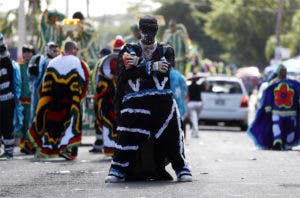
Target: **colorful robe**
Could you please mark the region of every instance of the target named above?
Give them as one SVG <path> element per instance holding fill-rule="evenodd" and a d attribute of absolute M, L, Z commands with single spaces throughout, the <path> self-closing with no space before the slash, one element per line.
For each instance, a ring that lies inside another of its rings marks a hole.
<path fill-rule="evenodd" d="M 115 117 L 113 100 L 115 93 L 116 86 L 115 75 L 116 75 L 117 59 L 118 54 L 113 53 L 102 58 L 99 64 L 96 72 L 95 83 L 96 90 L 94 98 L 95 112 L 96 118 L 98 125 L 99 131 L 102 131 L 103 143 L 103 152 L 105 155 L 112 156 L 113 154 L 113 150 L 115 146 L 115 139 L 117 135 L 115 131 Z"/>
<path fill-rule="evenodd" d="M 185 75 L 186 61 L 188 53 L 189 48 L 188 45 L 189 40 L 187 31 L 184 25 L 182 24 L 177 24 L 177 31 L 175 32 L 173 32 L 169 29 L 168 28 L 164 34 L 163 39 L 163 41 L 167 44 L 168 44 L 172 47 L 173 47 L 175 55 L 175 68 L 179 70 L 181 73 Z"/>
<path fill-rule="evenodd" d="M 300 144 L 300 95 L 300 83 L 297 81 L 289 79 L 285 79 L 283 80 L 278 80 L 274 82 L 264 91 L 263 96 L 261 100 L 261 105 L 257 112 L 256 111 L 256 116 L 253 122 L 249 127 L 247 131 L 248 135 L 252 138 L 254 142 L 259 148 L 266 149 L 271 149 L 275 142 L 280 141 L 284 149 L 289 149 L 293 146 Z"/>
<path fill-rule="evenodd" d="M 89 75 L 89 70 L 87 64 L 83 61 L 72 55 L 61 55 L 51 60 L 47 68 L 40 95 L 33 123 L 30 129 L 29 136 L 34 145 L 41 155 L 45 157 L 57 157 L 68 149 L 79 145 L 81 141 L 81 119 L 82 115 L 81 108 L 81 102 L 86 95 L 88 87 Z"/>

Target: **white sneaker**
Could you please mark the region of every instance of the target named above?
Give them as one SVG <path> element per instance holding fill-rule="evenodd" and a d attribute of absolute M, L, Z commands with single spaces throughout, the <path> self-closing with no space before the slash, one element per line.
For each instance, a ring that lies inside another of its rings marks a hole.
<path fill-rule="evenodd" d="M 177 178 L 178 183 L 179 182 L 192 182 L 192 176 L 190 175 L 183 175 Z"/>
<path fill-rule="evenodd" d="M 118 183 L 123 182 L 126 180 L 123 178 L 121 178 L 111 175 L 110 175 L 105 178 L 105 183 Z"/>

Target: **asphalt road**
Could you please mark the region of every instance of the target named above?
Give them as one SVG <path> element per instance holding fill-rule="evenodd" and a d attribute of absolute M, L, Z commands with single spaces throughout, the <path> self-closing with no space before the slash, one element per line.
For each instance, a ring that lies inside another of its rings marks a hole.
<path fill-rule="evenodd" d="M 292 151 L 264 151 L 256 149 L 248 136 L 237 128 L 215 127 L 200 127 L 200 139 L 192 139 L 188 136 L 186 143 L 186 155 L 193 172 L 193 182 L 188 183 L 168 182 L 131 182 L 115 184 L 105 184 L 104 179 L 107 174 L 111 159 L 105 157 L 101 154 L 91 154 L 87 151 L 91 148 L 90 144 L 95 138 L 86 136 L 83 140 L 84 146 L 80 146 L 78 159 L 72 163 L 61 159 L 34 161 L 33 156 L 26 156 L 20 153 L 17 147 L 14 160 L 6 161 L 0 161 L 0 197 L 76 197 L 80 198 L 87 197 L 94 197 L 123 198 L 132 197 L 136 198 L 161 197 L 171 198 L 178 197 L 209 197 L 213 198 L 226 197 L 245 197 L 296 198 L 300 196 L 300 148 L 296 148 Z M 170 165 L 166 169 L 175 177 Z"/>

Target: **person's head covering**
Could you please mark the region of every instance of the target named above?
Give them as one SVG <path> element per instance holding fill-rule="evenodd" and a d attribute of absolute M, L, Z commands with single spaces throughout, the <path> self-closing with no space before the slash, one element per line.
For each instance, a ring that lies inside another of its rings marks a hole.
<path fill-rule="evenodd" d="M 5 57 L 9 56 L 9 53 L 7 45 L 4 43 L 4 36 L 1 32 L 0 34 L 0 57 L 1 59 Z"/>
<path fill-rule="evenodd" d="M 47 14 L 48 19 L 51 19 L 52 17 L 56 17 L 57 21 L 62 21 L 65 17 L 65 15 L 55 10 L 50 10 L 52 11 L 48 11 L 48 16 Z"/>
<path fill-rule="evenodd" d="M 169 26 L 173 26 L 177 24 L 177 21 L 175 19 L 171 19 L 169 22 Z"/>
<path fill-rule="evenodd" d="M 51 41 L 47 43 L 46 46 L 46 51 L 45 49 L 46 53 L 46 54 L 50 54 L 51 52 L 51 48 L 55 47 L 59 47 L 58 46 L 55 42 Z"/>
<path fill-rule="evenodd" d="M 73 19 L 77 19 L 84 20 L 84 18 L 83 14 L 79 11 L 78 11 L 74 13 L 72 17 Z"/>
<path fill-rule="evenodd" d="M 155 18 L 151 16 L 147 15 L 143 17 L 139 20 L 139 25 L 141 32 L 141 42 L 146 45 L 150 45 L 154 43 L 155 42 L 155 38 L 158 28 L 158 24 L 156 18 Z"/>
<path fill-rule="evenodd" d="M 23 45 L 22 49 L 22 53 L 28 52 L 32 52 L 34 56 L 35 54 L 35 50 L 33 46 L 31 45 L 25 45 L 27 44 Z"/>
<path fill-rule="evenodd" d="M 121 38 L 116 38 L 115 43 L 114 41 L 113 51 L 119 51 L 123 48 L 122 47 L 125 43 L 123 39 Z"/>
<path fill-rule="evenodd" d="M 111 50 L 108 48 L 103 48 L 100 50 L 98 55 L 100 56 L 104 56 L 110 54 L 111 54 Z"/>
<path fill-rule="evenodd" d="M 130 26 L 131 31 L 134 31 L 139 29 L 139 25 L 138 24 L 134 24 Z"/>

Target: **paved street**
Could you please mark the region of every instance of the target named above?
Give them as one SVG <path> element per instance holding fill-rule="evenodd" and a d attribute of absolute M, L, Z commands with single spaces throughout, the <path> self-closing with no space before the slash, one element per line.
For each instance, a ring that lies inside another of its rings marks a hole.
<path fill-rule="evenodd" d="M 17 147 L 15 159 L 10 161 L 0 161 L 0 197 L 105 197 L 134 197 L 138 198 L 151 197 L 210 197 L 214 198 L 225 197 L 279 197 L 295 198 L 300 196 L 300 173 L 299 169 L 300 159 L 300 148 L 286 152 L 257 150 L 244 132 L 239 132 L 238 128 L 210 127 L 201 127 L 201 135 L 199 139 L 192 139 L 188 137 L 186 144 L 186 154 L 192 168 L 194 180 L 192 183 L 164 182 L 132 182 L 117 184 L 105 184 L 104 179 L 108 171 L 110 159 L 100 154 L 91 154 L 87 151 L 91 148 L 90 144 L 95 139 L 86 135 L 83 140 L 84 146 L 80 147 L 78 159 L 74 162 L 69 162 L 62 159 L 34 161 L 32 156 L 21 155 Z M 168 170 L 175 176 L 169 165 Z"/>

